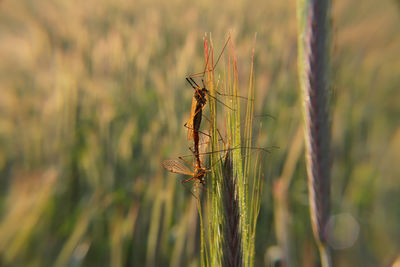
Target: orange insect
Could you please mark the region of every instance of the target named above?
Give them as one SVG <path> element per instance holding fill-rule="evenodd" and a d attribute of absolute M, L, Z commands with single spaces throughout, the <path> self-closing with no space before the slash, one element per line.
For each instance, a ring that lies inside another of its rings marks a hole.
<path fill-rule="evenodd" d="M 205 186 L 205 176 L 211 170 L 203 168 L 203 161 L 200 155 L 205 153 L 200 153 L 199 148 L 200 144 L 200 140 L 202 137 L 200 130 L 201 120 L 202 122 L 203 111 L 207 103 L 208 97 L 212 97 L 216 101 L 229 108 L 231 108 L 209 94 L 209 90 L 207 89 L 203 79 L 202 80 L 202 87 L 198 85 L 193 78 L 204 74 L 208 71 L 214 70 L 220 59 L 222 54 L 230 40 L 230 37 L 229 37 L 215 64 L 213 65 L 211 70 L 206 70 L 209 65 L 207 59 L 204 72 L 187 76 L 186 80 L 194 90 L 192 101 L 191 112 L 190 119 L 184 125 L 188 128 L 188 132 L 187 136 L 188 140 L 193 139 L 194 141 L 194 146 L 192 151 L 194 158 L 194 165 L 181 157 L 179 157 L 180 161 L 174 159 L 163 160 L 162 164 L 164 168 L 173 173 L 192 176 L 191 177 L 182 181 L 184 183 L 191 181 L 195 181 Z M 193 166 L 193 171 L 191 170 L 184 164 L 181 161 L 183 161 Z M 205 136 L 210 136 L 204 133 L 203 133 Z M 222 136 L 220 140 L 223 140 Z"/>
<path fill-rule="evenodd" d="M 200 162 L 199 153 L 199 131 L 201 123 L 203 110 L 207 102 L 207 95 L 208 91 L 205 87 L 201 88 L 195 83 L 193 79 L 185 78 L 189 83 L 195 90 L 192 100 L 191 115 L 190 119 L 186 122 L 184 126 L 188 128 L 188 132 L 187 137 L 188 140 L 193 139 L 194 141 L 194 155 L 197 161 L 197 166 L 201 166 Z M 191 79 L 193 82 L 192 84 Z"/>
<path fill-rule="evenodd" d="M 205 74 L 208 64 L 208 60 L 209 56 L 208 54 L 204 72 L 196 74 L 190 75 L 185 79 L 189 83 L 194 90 L 194 94 L 192 100 L 192 104 L 191 108 L 190 119 L 186 122 L 184 126 L 188 128 L 187 140 L 193 139 L 194 143 L 194 149 L 193 153 L 197 163 L 198 168 L 201 168 L 201 161 L 199 155 L 199 132 L 204 109 L 207 103 L 207 96 L 211 97 L 208 90 L 205 85 L 204 81 L 202 78 L 203 87 L 201 87 L 194 81 L 193 77 Z M 225 44 L 225 45 L 220 54 L 216 63 L 212 68 L 212 70 L 215 68 L 225 49 L 230 39 L 230 36 Z M 226 106 L 225 104 L 214 98 L 216 101 L 221 103 Z"/>
<path fill-rule="evenodd" d="M 191 181 L 196 181 L 205 186 L 205 176 L 210 170 L 202 167 L 203 158 L 206 153 L 205 152 L 208 142 L 206 135 L 205 137 L 201 137 L 201 146 L 200 144 L 201 153 L 198 153 L 197 157 L 195 156 L 197 164 L 193 164 L 187 161 L 183 157 L 179 157 L 180 161 L 174 159 L 168 159 L 163 161 L 162 164 L 164 168 L 173 173 L 188 175 L 192 177 L 187 179 L 186 179 L 181 182 L 184 183 Z M 188 164 L 193 166 L 194 170 L 192 171 L 185 165 L 181 161 L 183 161 Z M 191 150 L 193 154 L 195 154 L 195 150 Z"/>
<path fill-rule="evenodd" d="M 206 172 L 207 174 L 210 170 L 203 168 L 197 168 L 196 167 L 194 171 L 192 171 L 186 166 L 179 161 L 177 160 L 171 159 L 167 159 L 162 162 L 163 167 L 169 171 L 173 173 L 188 175 L 192 177 L 187 179 L 186 179 L 181 182 L 184 183 L 194 180 L 198 181 L 198 182 L 204 186 L 205 186 L 205 180 Z M 180 157 L 181 160 L 183 160 L 188 163 L 187 161 Z"/>

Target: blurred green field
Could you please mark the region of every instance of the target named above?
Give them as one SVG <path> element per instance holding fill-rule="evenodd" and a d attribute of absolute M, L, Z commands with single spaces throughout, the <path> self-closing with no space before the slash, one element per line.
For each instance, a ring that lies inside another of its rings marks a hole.
<path fill-rule="evenodd" d="M 287 157 L 294 148 L 302 149 L 297 133 L 302 121 L 297 69 L 297 34 L 296 1 L 222 1 L 218 3 L 202 0 L 191 3 L 182 0 L 48 1 L 5 1 L 0 3 L 0 266 L 199 266 L 199 230 L 196 201 L 180 182 L 179 176 L 169 174 L 160 167 L 160 161 L 187 153 L 186 129 L 182 126 L 189 116 L 192 91 L 185 83 L 185 75 L 203 70 L 202 38 L 205 32 L 211 32 L 216 51 L 220 51 L 228 33 L 232 31 L 239 62 L 240 82 L 246 89 L 253 38 L 257 31 L 255 61 L 256 91 L 255 114 L 271 114 L 275 119 L 263 118 L 255 122 L 256 130 L 262 122 L 260 146 L 280 146 L 263 160 L 264 191 L 256 238 L 256 266 L 269 265 L 280 254 L 274 224 L 276 214 L 273 195 L 275 181 L 281 176 L 286 162 L 291 162 L 294 169 L 290 175 L 289 206 L 290 241 L 294 266 L 318 266 L 318 256 L 309 221 L 306 175 L 303 152 L 293 158 Z M 333 1 L 332 60 L 332 215 L 354 219 L 334 228 L 337 236 L 332 239 L 334 266 L 387 266 L 392 264 L 400 254 L 400 7 L 396 1 L 339 1 Z M 357 238 L 353 243 L 346 238 L 353 235 Z"/>

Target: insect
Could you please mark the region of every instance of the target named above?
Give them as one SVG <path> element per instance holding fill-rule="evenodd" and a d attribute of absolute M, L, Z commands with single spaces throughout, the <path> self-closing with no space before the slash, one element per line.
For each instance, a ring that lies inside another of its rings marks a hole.
<path fill-rule="evenodd" d="M 187 76 L 186 80 L 191 86 L 194 90 L 190 115 L 190 119 L 186 122 L 184 126 L 188 129 L 187 139 L 189 140 L 193 139 L 194 145 L 193 151 L 197 164 L 197 166 L 201 168 L 201 161 L 199 155 L 199 137 L 200 127 L 203 115 L 203 111 L 207 103 L 207 97 L 210 96 L 209 92 L 204 83 L 204 78 L 202 81 L 203 86 L 201 87 L 197 84 L 193 78 L 200 75 L 204 76 L 209 65 L 208 58 L 209 60 L 209 53 L 205 53 L 207 54 L 207 58 L 204 72 Z M 225 44 L 225 45 L 220 54 L 216 63 L 212 68 L 212 70 L 215 68 L 225 49 L 230 39 L 230 36 Z M 216 101 L 221 103 L 226 106 L 223 102 L 220 101 L 213 97 Z"/>
<path fill-rule="evenodd" d="M 193 180 L 205 186 L 205 177 L 208 172 L 210 172 L 210 169 L 207 169 L 201 166 L 204 161 L 204 157 L 207 146 L 209 141 L 207 136 L 202 136 L 200 145 L 201 153 L 199 152 L 195 156 L 197 164 L 193 164 L 184 159 L 184 157 L 179 157 L 180 161 L 174 159 L 167 159 L 162 162 L 162 166 L 167 170 L 173 173 L 188 175 L 192 177 L 182 181 L 182 184 Z M 192 166 L 194 170 L 192 171 L 185 165 L 181 161 L 182 161 Z M 190 149 L 194 155 L 196 151 Z"/>
<path fill-rule="evenodd" d="M 184 183 L 195 180 L 204 186 L 205 186 L 205 179 L 206 173 L 210 172 L 210 170 L 205 168 L 197 167 L 194 166 L 194 171 L 191 171 L 189 168 L 179 161 L 174 159 L 167 159 L 162 162 L 163 167 L 169 171 L 173 173 L 188 175 L 192 177 L 187 179 L 186 179 L 181 182 Z M 181 157 L 180 158 L 180 159 L 188 163 L 189 163 Z"/>
<path fill-rule="evenodd" d="M 187 136 L 188 140 L 193 139 L 194 143 L 194 155 L 197 162 L 197 166 L 201 167 L 201 163 L 199 155 L 199 131 L 203 114 L 202 114 L 207 100 L 205 91 L 208 89 L 204 88 L 200 90 L 196 90 L 194 96 L 193 96 L 191 112 L 191 118 L 185 125 L 188 129 L 188 134 Z"/>
<path fill-rule="evenodd" d="M 207 146 L 209 142 L 209 136 L 205 135 L 200 135 L 200 142 L 199 147 L 200 149 L 198 159 L 200 163 L 197 163 L 197 158 L 195 157 L 194 163 L 190 163 L 190 162 L 184 159 L 184 158 L 192 155 L 181 156 L 177 158 L 180 160 L 172 159 L 163 160 L 162 165 L 163 167 L 170 172 L 185 175 L 191 176 L 192 177 L 182 180 L 182 183 L 186 183 L 192 181 L 194 181 L 206 187 L 205 179 L 208 172 L 210 172 L 214 165 L 220 161 L 215 162 L 213 166 L 206 168 L 204 166 L 205 159 L 204 159 L 206 155 L 210 155 L 216 153 L 227 153 L 234 150 L 239 149 L 246 149 L 246 147 L 239 147 L 229 148 L 229 144 L 227 145 L 227 149 L 217 151 L 207 152 L 206 151 Z M 257 150 L 269 153 L 268 149 L 256 147 L 250 147 L 247 149 L 255 150 Z M 193 171 L 188 168 L 183 162 L 193 167 Z M 189 148 L 193 154 L 194 156 L 194 149 Z"/>
<path fill-rule="evenodd" d="M 193 164 L 187 161 L 183 157 L 179 157 L 180 161 L 173 159 L 164 160 L 162 164 L 164 168 L 173 173 L 192 176 L 182 181 L 184 183 L 191 181 L 195 181 L 205 186 L 205 180 L 206 174 L 211 170 L 204 168 L 204 162 L 200 156 L 207 153 L 200 153 L 201 147 L 201 140 L 203 136 L 211 137 L 205 133 L 201 134 L 200 128 L 204 110 L 209 98 L 211 98 L 232 110 L 231 108 L 220 101 L 215 97 L 211 95 L 205 84 L 204 79 L 202 79 L 202 86 L 199 86 L 193 78 L 203 76 L 208 72 L 209 73 L 213 71 L 221 58 L 222 54 L 230 40 L 230 37 L 229 37 L 215 64 L 210 66 L 208 59 L 211 52 L 212 55 L 212 48 L 209 54 L 206 48 L 206 53 L 207 57 L 204 72 L 187 76 L 186 80 L 194 90 L 190 115 L 190 119 L 185 123 L 185 127 L 189 130 L 187 136 L 188 140 L 193 139 L 194 144 L 193 149 L 191 149 L 194 159 Z M 193 171 L 186 166 L 183 162 L 184 162 L 193 166 Z M 222 141 L 224 140 L 217 128 L 217 131 L 220 136 Z M 216 91 L 220 96 L 222 94 Z M 215 153 L 215 151 L 209 153 Z"/>

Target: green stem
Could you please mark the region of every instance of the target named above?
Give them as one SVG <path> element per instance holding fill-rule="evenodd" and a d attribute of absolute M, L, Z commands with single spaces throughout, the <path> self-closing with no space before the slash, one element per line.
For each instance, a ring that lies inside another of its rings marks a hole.
<path fill-rule="evenodd" d="M 331 253 L 329 247 L 326 245 L 320 244 L 319 246 L 319 250 L 321 261 L 321 266 L 324 267 L 330 267 L 332 266 Z"/>

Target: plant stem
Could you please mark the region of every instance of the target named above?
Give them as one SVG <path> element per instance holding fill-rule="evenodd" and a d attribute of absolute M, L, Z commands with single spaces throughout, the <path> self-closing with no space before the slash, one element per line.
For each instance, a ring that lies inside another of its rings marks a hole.
<path fill-rule="evenodd" d="M 328 249 L 326 245 L 325 228 L 329 216 L 330 204 L 330 156 L 329 152 L 330 140 L 330 132 L 328 98 L 329 89 L 329 18 L 330 0 L 299 0 L 298 4 L 299 30 L 299 57 L 298 61 L 300 81 L 303 95 L 303 111 L 305 127 L 305 137 L 308 179 L 310 210 L 311 219 L 314 236 L 320 248 L 321 258 L 323 266 L 330 266 L 330 259 Z"/>

